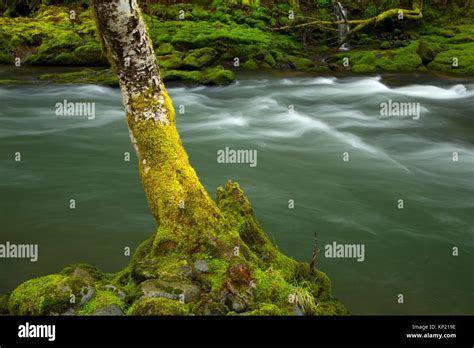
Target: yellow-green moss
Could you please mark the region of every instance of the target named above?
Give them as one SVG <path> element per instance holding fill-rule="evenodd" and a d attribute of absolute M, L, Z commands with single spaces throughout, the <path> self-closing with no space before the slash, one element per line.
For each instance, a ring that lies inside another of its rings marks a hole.
<path fill-rule="evenodd" d="M 1 79 L 0 81 L 0 85 L 10 85 L 19 84 L 23 84 L 26 82 L 22 80 L 5 79 Z"/>
<path fill-rule="evenodd" d="M 140 316 L 153 315 L 173 316 L 176 315 L 185 315 L 189 314 L 189 307 L 185 304 L 178 301 L 166 298 L 143 298 L 135 303 L 129 310 L 127 314 L 130 315 Z"/>
<path fill-rule="evenodd" d="M 152 120 L 135 120 L 134 115 L 128 115 L 128 124 L 134 135 L 140 152 L 140 174 L 147 197 L 149 206 L 159 225 L 154 242 L 154 251 L 158 253 L 166 253 L 176 248 L 181 252 L 186 251 L 190 254 L 197 252 L 196 248 L 212 248 L 218 232 L 224 231 L 222 224 L 223 220 L 220 213 L 200 182 L 194 170 L 189 164 L 188 157 L 182 146 L 175 124 L 175 115 L 173 107 L 164 87 L 161 92 L 165 104 L 166 116 L 168 125 Z M 133 99 L 130 103 L 133 113 L 142 114 L 147 110 L 151 112 L 160 112 L 162 107 L 155 98 L 151 91 L 144 91 L 141 95 Z"/>
<path fill-rule="evenodd" d="M 97 70 L 89 69 L 84 69 L 80 71 L 67 73 L 45 74 L 39 76 L 40 80 L 50 81 L 56 83 L 72 83 L 95 84 L 101 84 L 115 87 L 118 86 L 118 79 L 116 75 L 112 73 L 110 69 Z"/>
<path fill-rule="evenodd" d="M 9 296 L 10 296 L 9 294 L 5 294 L 5 295 L 0 296 L 0 315 L 6 315 L 10 314 L 10 312 L 8 308 Z"/>
<path fill-rule="evenodd" d="M 257 303 L 261 303 L 270 302 L 282 308 L 290 308 L 289 296 L 292 294 L 294 288 L 283 276 L 280 270 L 271 267 L 264 271 L 257 269 L 254 274 L 256 286 L 254 290 L 254 301 Z"/>
<path fill-rule="evenodd" d="M 448 49 L 442 52 L 438 53 L 432 62 L 427 65 L 430 69 L 443 71 L 453 73 L 463 74 L 464 73 L 474 73 L 474 41 L 472 43 L 453 45 Z M 453 63 L 457 60 L 457 67 Z"/>
<path fill-rule="evenodd" d="M 294 315 L 293 311 L 288 308 L 281 308 L 278 306 L 274 304 L 270 303 L 263 303 L 258 306 L 258 308 L 252 311 L 245 313 L 245 315 L 252 316 L 283 316 Z"/>
<path fill-rule="evenodd" d="M 341 53 L 335 56 L 339 59 L 339 63 L 342 67 L 344 58 L 349 58 L 349 63 L 353 72 L 366 73 L 377 71 L 408 71 L 417 70 L 422 65 L 422 61 L 420 57 L 417 53 L 419 42 L 415 41 L 406 47 L 392 50 L 368 51 L 353 51 Z"/>
<path fill-rule="evenodd" d="M 198 49 L 190 50 L 182 62 L 184 67 L 194 69 L 200 69 L 207 66 L 211 65 L 217 56 L 217 52 L 214 48 L 208 47 Z"/>
<path fill-rule="evenodd" d="M 124 308 L 124 304 L 122 300 L 118 297 L 116 293 L 110 290 L 98 290 L 96 294 L 92 299 L 82 306 L 78 312 L 78 315 L 90 315 L 103 308 L 114 304 L 118 306 L 123 310 Z"/>
<path fill-rule="evenodd" d="M 71 295 L 74 295 L 76 299 L 80 298 L 82 287 L 88 285 L 81 279 L 72 277 L 68 277 L 60 275 L 50 275 L 30 280 L 22 284 L 11 293 L 8 306 L 11 314 L 20 315 L 43 315 L 60 314 L 75 306 L 79 300 L 75 301 L 75 303 L 71 303 Z"/>

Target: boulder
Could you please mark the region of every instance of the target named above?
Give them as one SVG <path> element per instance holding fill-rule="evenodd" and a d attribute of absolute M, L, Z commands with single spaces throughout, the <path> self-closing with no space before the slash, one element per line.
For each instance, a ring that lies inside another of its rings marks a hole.
<path fill-rule="evenodd" d="M 240 297 L 233 294 L 227 294 L 224 302 L 230 310 L 231 310 L 237 313 L 241 313 L 245 311 L 247 309 L 247 305 L 245 301 L 241 298 Z"/>
<path fill-rule="evenodd" d="M 209 272 L 209 268 L 207 262 L 204 260 L 196 260 L 194 264 L 195 266 L 196 271 L 202 273 L 207 273 Z"/>
<path fill-rule="evenodd" d="M 144 297 L 150 298 L 154 298 L 161 297 L 170 299 L 175 300 L 179 300 L 183 299 L 185 303 L 194 302 L 199 301 L 201 295 L 201 291 L 199 287 L 195 284 L 191 282 L 187 281 L 175 281 L 153 280 L 149 280 L 144 282 L 140 286 L 141 290 L 143 293 Z M 183 298 L 179 295 L 184 295 L 184 298 Z"/>
<path fill-rule="evenodd" d="M 111 304 L 109 305 L 98 309 L 91 314 L 94 316 L 123 316 L 124 314 L 121 308 L 116 304 Z"/>
<path fill-rule="evenodd" d="M 426 42 L 422 41 L 419 46 L 417 52 L 418 54 L 421 58 L 424 65 L 426 65 L 435 59 L 437 53 L 436 52 L 433 47 Z"/>
<path fill-rule="evenodd" d="M 126 296 L 125 292 L 115 286 L 111 284 L 108 284 L 103 287 L 107 290 L 110 290 L 116 293 L 117 295 L 122 301 L 125 300 Z"/>

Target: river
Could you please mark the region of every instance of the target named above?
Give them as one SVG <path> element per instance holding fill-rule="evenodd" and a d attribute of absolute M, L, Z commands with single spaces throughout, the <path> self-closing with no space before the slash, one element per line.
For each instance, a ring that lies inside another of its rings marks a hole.
<path fill-rule="evenodd" d="M 317 231 L 321 251 L 316 265 L 332 279 L 334 294 L 355 314 L 472 314 L 474 310 L 474 79 L 445 78 L 428 75 L 403 75 L 318 77 L 262 74 L 238 76 L 237 83 L 223 87 L 168 87 L 177 112 L 177 124 L 191 162 L 207 189 L 214 195 L 215 188 L 230 179 L 238 181 L 252 202 L 256 215 L 273 242 L 285 253 L 299 260 L 310 261 L 314 235 Z M 122 268 L 130 261 L 123 248 L 134 248 L 157 228 L 148 210 L 137 172 L 137 163 L 128 135 L 119 90 L 95 85 L 54 85 L 39 83 L 0 87 L 0 242 L 39 244 L 38 262 L 21 259 L 0 259 L 0 293 L 10 290 L 26 279 L 54 272 L 71 263 L 87 262 L 111 273 Z M 62 117 L 55 114 L 55 104 L 64 100 L 95 103 L 95 117 Z M 257 150 L 257 165 L 217 163 L 217 151 L 227 148 Z M 325 251 L 331 243 L 364 245 L 364 258 L 328 258 Z M 412 103 L 420 110 L 418 115 L 381 116 L 382 104 L 393 103 Z M 70 209 L 70 199 L 75 200 L 75 209 Z M 132 156 L 130 161 L 125 160 L 127 151 Z M 22 161 L 14 161 L 19 152 Z"/>

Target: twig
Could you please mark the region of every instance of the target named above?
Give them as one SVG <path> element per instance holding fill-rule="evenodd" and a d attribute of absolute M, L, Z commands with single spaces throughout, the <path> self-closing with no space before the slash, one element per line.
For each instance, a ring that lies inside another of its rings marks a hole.
<path fill-rule="evenodd" d="M 318 247 L 318 243 L 317 232 L 315 232 L 314 237 L 314 242 L 313 247 L 312 256 L 310 264 L 310 273 L 312 273 L 314 269 L 320 250 Z"/>

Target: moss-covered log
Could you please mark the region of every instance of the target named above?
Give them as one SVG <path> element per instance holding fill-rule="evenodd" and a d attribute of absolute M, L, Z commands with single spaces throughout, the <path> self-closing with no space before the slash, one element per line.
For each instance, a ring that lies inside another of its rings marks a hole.
<path fill-rule="evenodd" d="M 415 0 L 411 9 L 396 8 L 390 9 L 370 18 L 350 20 L 346 19 L 335 21 L 316 20 L 294 25 L 288 25 L 275 29 L 280 30 L 286 30 L 292 28 L 317 27 L 327 30 L 329 26 L 344 24 L 355 25 L 349 32 L 341 43 L 342 44 L 346 42 L 355 34 L 361 31 L 368 26 L 377 24 L 386 20 L 389 18 L 395 18 L 417 20 L 423 18 L 423 0 Z"/>

